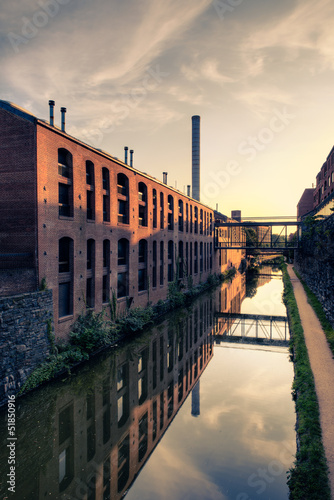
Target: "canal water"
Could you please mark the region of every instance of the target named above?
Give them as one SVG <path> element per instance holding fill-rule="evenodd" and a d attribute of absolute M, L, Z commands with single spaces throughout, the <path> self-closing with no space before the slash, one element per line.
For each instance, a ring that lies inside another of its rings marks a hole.
<path fill-rule="evenodd" d="M 281 275 L 270 267 L 264 267 L 257 279 L 246 281 L 245 275 L 237 275 L 233 281 L 201 297 L 186 310 L 178 310 L 144 333 L 104 353 L 71 376 L 47 385 L 17 400 L 15 461 L 15 493 L 8 491 L 9 453 L 6 443 L 8 433 L 5 409 L 0 410 L 0 434 L 1 438 L 0 463 L 1 475 L 0 498 L 27 500 L 55 499 L 114 500 L 124 497 L 128 500 L 212 500 L 288 500 L 287 470 L 292 466 L 295 452 L 295 415 L 291 392 L 293 365 L 289 360 L 286 312 L 281 300 L 282 290 Z"/>

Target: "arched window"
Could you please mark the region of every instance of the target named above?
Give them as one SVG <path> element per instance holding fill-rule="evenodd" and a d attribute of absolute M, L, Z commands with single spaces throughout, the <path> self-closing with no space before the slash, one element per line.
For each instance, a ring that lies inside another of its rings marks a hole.
<path fill-rule="evenodd" d="M 203 242 L 200 242 L 200 272 L 203 272 Z"/>
<path fill-rule="evenodd" d="M 129 181 L 127 176 L 120 172 L 117 176 L 117 180 L 118 202 L 118 222 L 125 224 L 129 224 Z"/>
<path fill-rule="evenodd" d="M 198 208 L 196 205 L 194 208 L 194 233 L 197 234 L 198 232 Z"/>
<path fill-rule="evenodd" d="M 152 287 L 155 288 L 156 288 L 157 284 L 157 242 L 155 241 L 153 241 L 152 258 Z"/>
<path fill-rule="evenodd" d="M 110 222 L 110 178 L 109 171 L 106 167 L 102 167 L 102 177 L 103 199 L 103 221 L 106 222 Z"/>
<path fill-rule="evenodd" d="M 102 298 L 102 302 L 106 304 L 109 300 L 110 296 L 110 242 L 108 239 L 104 239 L 106 240 L 103 240 L 103 279 Z"/>
<path fill-rule="evenodd" d="M 173 230 L 174 228 L 174 200 L 172 195 L 168 195 L 168 228 L 169 230 Z"/>
<path fill-rule="evenodd" d="M 203 211 L 204 210 L 200 209 L 200 234 L 203 234 Z"/>
<path fill-rule="evenodd" d="M 183 247 L 183 242 L 181 241 L 179 241 L 178 248 L 178 254 L 179 252 L 178 259 L 178 278 L 181 279 L 183 278 L 183 268 L 184 264 Z"/>
<path fill-rule="evenodd" d="M 183 232 L 184 217 L 183 210 L 183 201 L 181 200 L 179 200 L 178 205 L 179 210 L 178 219 L 179 231 L 182 232 Z"/>
<path fill-rule="evenodd" d="M 94 168 L 94 164 L 90 161 L 86 161 L 86 185 L 87 207 L 87 220 L 95 220 L 95 183 Z"/>
<path fill-rule="evenodd" d="M 164 196 L 163 192 L 160 192 L 160 229 L 164 229 Z"/>
<path fill-rule="evenodd" d="M 194 242 L 194 274 L 197 274 L 198 272 L 198 241 Z"/>
<path fill-rule="evenodd" d="M 174 277 L 174 242 L 171 240 L 169 240 L 168 243 L 168 280 L 169 282 L 173 281 Z"/>
<path fill-rule="evenodd" d="M 86 283 L 86 306 L 89 308 L 94 308 L 95 302 L 95 240 L 91 239 L 88 239 L 87 244 L 87 260 Z"/>
<path fill-rule="evenodd" d="M 157 202 L 158 204 L 157 197 L 157 193 L 156 189 L 153 189 L 152 199 L 153 203 L 153 228 L 157 228 Z"/>
<path fill-rule="evenodd" d="M 65 217 L 73 217 L 73 187 L 72 164 L 72 154 L 65 149 L 61 148 L 58 151 L 58 197 L 59 215 Z"/>
<path fill-rule="evenodd" d="M 147 219 L 148 221 L 147 212 L 147 187 L 145 183 L 139 181 L 138 188 L 139 210 L 139 225 L 142 226 L 147 226 Z"/>
<path fill-rule="evenodd" d="M 143 239 L 139 241 L 138 248 L 138 291 L 142 291 L 147 290 L 147 240 Z"/>
<path fill-rule="evenodd" d="M 64 237 L 59 240 L 58 247 L 58 308 L 59 318 L 73 315 L 73 239 L 66 237 Z"/>
<path fill-rule="evenodd" d="M 125 238 L 123 238 L 118 241 L 118 251 L 117 262 L 118 266 L 117 283 L 117 297 L 119 298 L 123 297 L 128 296 L 129 280 L 129 241 Z"/>
<path fill-rule="evenodd" d="M 162 240 L 160 243 L 160 285 L 162 286 L 164 283 L 164 243 Z"/>

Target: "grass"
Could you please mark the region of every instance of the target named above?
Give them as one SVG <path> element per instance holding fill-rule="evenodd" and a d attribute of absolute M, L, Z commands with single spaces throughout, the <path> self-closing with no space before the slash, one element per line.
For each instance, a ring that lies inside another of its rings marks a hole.
<path fill-rule="evenodd" d="M 287 309 L 292 340 L 290 347 L 293 356 L 295 375 L 293 385 L 293 397 L 295 401 L 297 420 L 296 430 L 297 434 L 297 452 L 294 467 L 289 470 L 288 484 L 290 491 L 290 500 L 330 500 L 330 490 L 328 476 L 328 470 L 322 440 L 320 421 L 319 407 L 315 389 L 314 379 L 310 364 L 299 313 L 290 278 L 288 274 L 286 264 L 282 264 L 284 288 L 283 298 Z"/>
<path fill-rule="evenodd" d="M 308 297 L 308 301 L 314 310 L 321 324 L 328 341 L 331 350 L 334 357 L 334 330 L 331 324 L 328 320 L 324 311 L 322 305 L 316 296 L 308 286 L 297 271 L 294 269 L 295 273 L 301 282 Z"/>

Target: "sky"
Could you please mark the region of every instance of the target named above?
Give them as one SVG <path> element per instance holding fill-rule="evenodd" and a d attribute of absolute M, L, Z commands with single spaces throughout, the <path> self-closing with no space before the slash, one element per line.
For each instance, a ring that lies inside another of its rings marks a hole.
<path fill-rule="evenodd" d="M 244 217 L 296 215 L 296 206 L 305 188 L 311 187 L 334 142 L 334 21 L 334 2 L 325 0 L 215 0 L 2 0 L 0 14 L 0 99 L 13 102 L 43 119 L 49 117 L 48 100 L 56 100 L 55 123 L 60 127 L 60 107 L 67 107 L 66 132 L 123 160 L 125 146 L 134 149 L 134 167 L 161 180 L 163 171 L 168 171 L 168 184 L 184 192 L 191 179 L 191 116 L 201 115 L 201 202 L 228 215 L 233 210 L 241 210 Z"/>

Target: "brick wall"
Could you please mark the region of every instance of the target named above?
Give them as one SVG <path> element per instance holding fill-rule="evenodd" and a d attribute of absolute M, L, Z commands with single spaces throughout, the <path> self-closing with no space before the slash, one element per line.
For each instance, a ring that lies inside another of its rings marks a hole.
<path fill-rule="evenodd" d="M 17 393 L 27 377 L 39 364 L 45 360 L 49 352 L 49 342 L 47 334 L 47 320 L 52 319 L 53 309 L 52 291 L 48 291 L 29 293 L 4 298 L 0 298 L 0 404 L 4 404 L 8 392 Z"/>
<path fill-rule="evenodd" d="M 36 222 L 36 137 L 36 127 L 33 122 L 16 115 L 0 107 L 0 180 L 0 269 L 28 267 L 32 269 L 36 267 L 36 247 L 37 243 Z M 22 274 L 21 291 L 32 291 L 31 284 L 28 274 Z M 8 292 L 0 284 L 0 297 Z"/>

